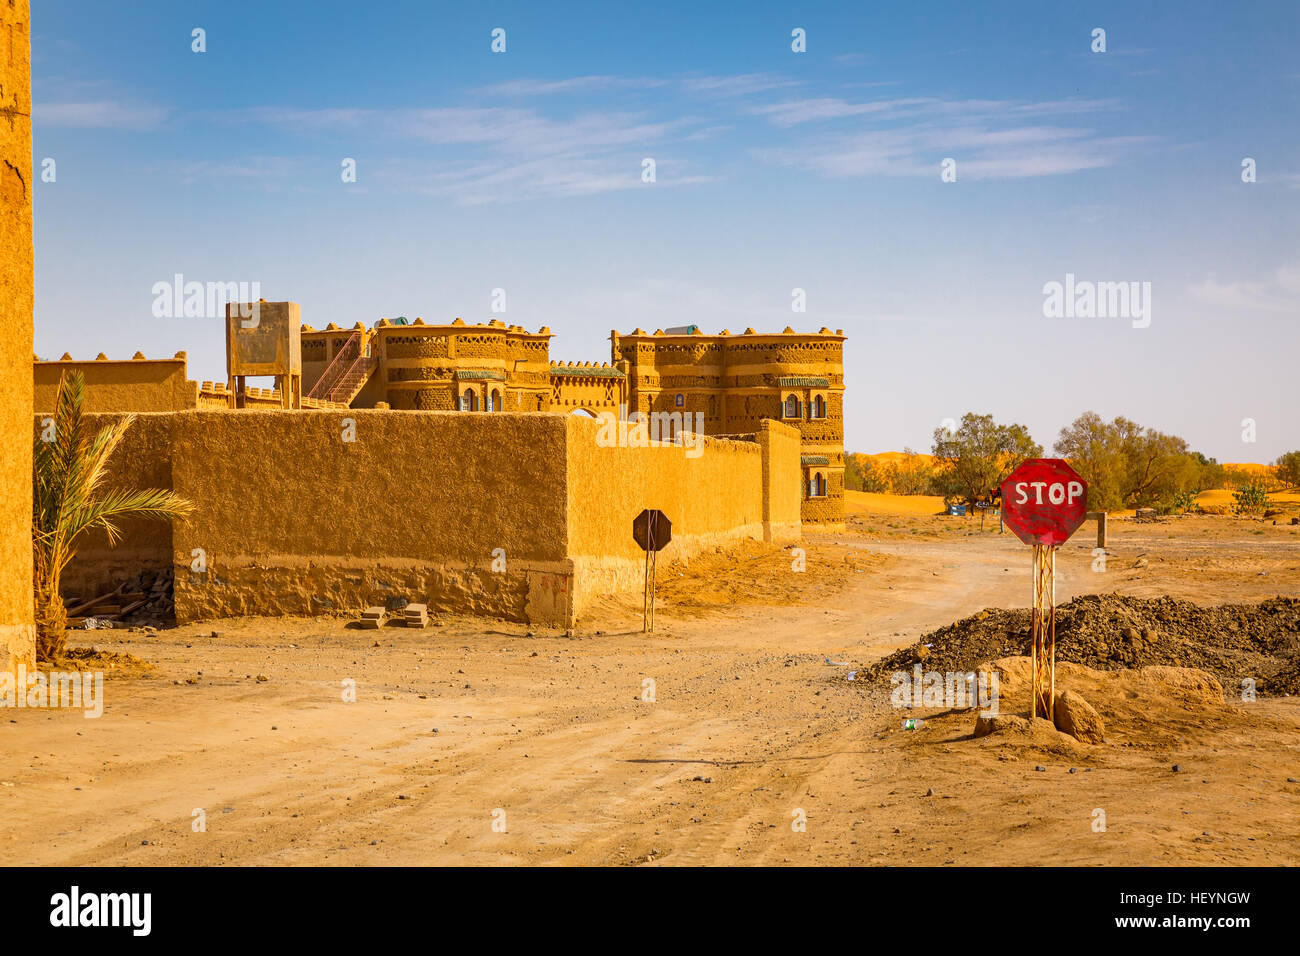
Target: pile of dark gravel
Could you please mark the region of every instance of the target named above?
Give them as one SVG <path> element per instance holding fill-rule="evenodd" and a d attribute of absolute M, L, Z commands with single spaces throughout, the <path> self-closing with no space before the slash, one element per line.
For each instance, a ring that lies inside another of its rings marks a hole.
<path fill-rule="evenodd" d="M 1300 599 L 1278 597 L 1255 604 L 1208 607 L 1167 597 L 1148 599 L 1106 594 L 1082 595 L 1057 608 L 1056 658 L 1101 670 L 1161 665 L 1201 668 L 1217 676 L 1231 696 L 1245 678 L 1255 679 L 1259 693 L 1300 694 Z M 901 650 L 862 671 L 865 684 L 888 683 L 890 674 L 921 662 L 927 670 L 968 671 L 989 660 L 1030 653 L 1030 610 L 991 608 L 927 635 L 916 645 Z"/>

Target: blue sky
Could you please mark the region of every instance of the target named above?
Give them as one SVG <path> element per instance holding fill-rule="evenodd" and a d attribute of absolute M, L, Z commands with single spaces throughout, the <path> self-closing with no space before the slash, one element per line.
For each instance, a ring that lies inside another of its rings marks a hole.
<path fill-rule="evenodd" d="M 153 285 L 178 273 L 198 282 L 259 281 L 264 298 L 295 300 L 315 327 L 404 315 L 438 321 L 488 319 L 493 289 L 506 289 L 507 322 L 553 329 L 552 359 L 608 360 L 608 331 L 696 323 L 706 330 L 845 329 L 847 448 L 928 450 L 933 428 L 970 410 L 1024 423 L 1049 448 L 1060 428 L 1086 409 L 1174 432 L 1221 461 L 1268 460 L 1300 444 L 1300 55 L 1300 3 L 497 4 L 258 2 L 112 4 L 40 0 L 33 12 L 34 159 L 55 161 L 56 181 L 36 183 L 36 350 L 42 357 L 189 353 L 191 378 L 225 377 L 220 320 L 153 317 Z M 1044 284 L 1078 280 L 1151 283 L 1150 325 L 1123 318 L 1044 317 Z M 343 159 L 356 159 L 356 183 L 341 181 Z M 491 52 L 493 28 L 505 29 L 506 52 Z M 1243 158 L 1255 159 L 1257 182 L 1242 182 Z M 206 30 L 206 53 L 191 51 L 193 29 Z M 807 312 L 791 311 L 794 288 L 806 290 Z M 806 52 L 791 51 L 793 29 L 806 30 Z M 956 182 L 940 181 L 945 158 L 956 161 Z M 1094 28 L 1105 29 L 1106 52 L 1092 52 Z M 655 160 L 655 182 L 642 182 L 643 159 Z M 1243 441 L 1243 419 L 1255 420 L 1255 442 Z"/>

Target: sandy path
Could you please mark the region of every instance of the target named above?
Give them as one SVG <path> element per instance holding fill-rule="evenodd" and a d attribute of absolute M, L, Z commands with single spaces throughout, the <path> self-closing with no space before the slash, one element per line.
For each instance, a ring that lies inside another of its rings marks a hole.
<path fill-rule="evenodd" d="M 752 863 L 1297 862 L 1297 787 L 1284 782 L 1300 711 L 1292 700 L 1264 701 L 1254 728 L 1187 743 L 1198 776 L 1171 776 L 1164 752 L 1108 753 L 1085 773 L 1052 764 L 1045 773 L 958 739 L 969 730 L 955 716 L 919 751 L 879 695 L 864 694 L 825 659 L 863 662 L 985 606 L 1025 604 L 1027 554 L 1008 535 L 945 540 L 868 540 L 848 533 L 837 540 L 888 559 L 873 573 L 848 574 L 846 585 L 819 607 L 736 605 L 705 617 L 678 618 L 662 610 L 660 632 L 645 638 L 626 617 L 593 621 L 574 638 L 464 620 L 426 631 L 359 632 L 334 621 L 245 619 L 205 628 L 187 627 L 113 646 L 157 662 L 150 677 L 109 680 L 109 707 L 99 721 L 68 712 L 0 711 L 0 864 L 206 864 Z M 1061 600 L 1093 584 L 1090 547 L 1063 551 Z M 1088 827 L 1096 806 L 1112 807 L 1104 840 Z M 343 679 L 357 680 L 357 702 L 342 701 Z M 646 677 L 655 680 L 656 702 L 640 700 Z M 206 833 L 191 830 L 194 809 L 206 814 Z M 790 828 L 802 810 L 807 830 Z"/>

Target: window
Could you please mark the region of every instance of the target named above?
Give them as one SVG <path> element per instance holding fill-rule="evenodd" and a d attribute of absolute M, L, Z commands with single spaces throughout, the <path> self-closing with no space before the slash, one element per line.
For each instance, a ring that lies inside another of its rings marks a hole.
<path fill-rule="evenodd" d="M 807 486 L 807 496 L 811 498 L 825 497 L 826 493 L 826 478 L 820 474 L 815 473 L 811 476 Z"/>
<path fill-rule="evenodd" d="M 500 393 L 494 389 L 489 394 L 488 398 L 487 411 L 490 412 L 501 409 L 501 404 Z"/>
<path fill-rule="evenodd" d="M 472 390 L 468 390 L 461 394 L 460 407 L 460 411 L 478 411 L 478 398 L 476 393 Z"/>
<path fill-rule="evenodd" d="M 800 418 L 800 403 L 797 396 L 791 395 L 785 401 L 784 418 Z"/>
<path fill-rule="evenodd" d="M 824 398 L 819 395 L 814 398 L 813 405 L 813 418 L 818 419 L 824 419 L 826 416 L 826 404 Z"/>

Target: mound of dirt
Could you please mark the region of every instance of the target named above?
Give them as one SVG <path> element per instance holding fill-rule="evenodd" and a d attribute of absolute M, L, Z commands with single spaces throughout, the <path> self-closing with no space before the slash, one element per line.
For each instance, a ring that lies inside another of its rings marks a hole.
<path fill-rule="evenodd" d="M 59 666 L 80 670 L 102 670 L 131 675 L 138 675 L 153 670 L 154 664 L 130 654 L 101 650 L 93 646 L 68 647 L 63 658 L 58 662 Z"/>
<path fill-rule="evenodd" d="M 1243 678 L 1255 679 L 1257 692 L 1276 695 L 1300 693 L 1300 599 L 1278 597 L 1255 604 L 1207 607 L 1166 597 L 1147 599 L 1107 594 L 1082 595 L 1057 608 L 1056 658 L 1104 671 L 1160 665 L 1201 668 L 1219 678 L 1229 695 L 1239 694 Z M 901 650 L 863 670 L 863 683 L 888 684 L 891 673 L 921 664 L 928 671 L 972 671 L 983 662 L 1030 653 L 1030 610 L 992 608 L 932 632 L 915 645 Z"/>

